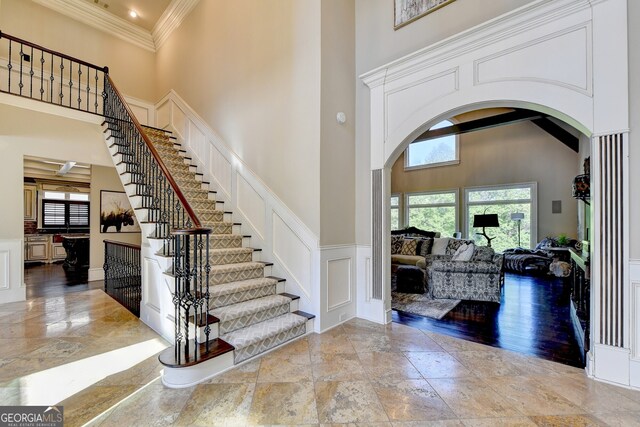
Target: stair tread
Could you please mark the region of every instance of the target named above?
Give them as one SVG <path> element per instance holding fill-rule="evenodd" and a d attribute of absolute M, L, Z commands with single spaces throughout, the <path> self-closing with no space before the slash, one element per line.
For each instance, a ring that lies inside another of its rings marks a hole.
<path fill-rule="evenodd" d="M 230 254 L 238 254 L 253 253 L 256 249 L 248 247 L 240 247 L 236 248 L 210 248 L 209 251 L 211 257 L 216 256 Z M 160 254 L 156 254 L 164 257 L 173 257 L 174 255 L 173 250 L 166 255 Z"/>
<path fill-rule="evenodd" d="M 264 264 L 259 262 L 245 262 L 241 263 L 229 264 L 217 265 L 211 266 L 211 271 L 210 269 L 211 274 L 218 273 L 224 273 L 228 272 L 241 271 L 247 269 L 251 269 L 264 268 Z"/>
<path fill-rule="evenodd" d="M 307 320 L 306 318 L 292 313 L 288 313 L 259 323 L 222 335 L 220 338 L 234 346 L 237 349 L 244 348 L 261 341 L 279 334 L 295 327 L 305 324 Z"/>
<path fill-rule="evenodd" d="M 222 322 L 228 321 L 272 308 L 291 303 L 292 299 L 278 294 L 253 299 L 222 307 L 216 308 L 209 311 L 209 313 L 218 318 Z"/>
<path fill-rule="evenodd" d="M 266 286 L 276 285 L 279 281 L 268 277 L 261 277 L 259 278 L 255 278 L 215 285 L 210 287 L 210 293 L 212 297 L 222 296 L 238 292 L 246 291 Z"/>

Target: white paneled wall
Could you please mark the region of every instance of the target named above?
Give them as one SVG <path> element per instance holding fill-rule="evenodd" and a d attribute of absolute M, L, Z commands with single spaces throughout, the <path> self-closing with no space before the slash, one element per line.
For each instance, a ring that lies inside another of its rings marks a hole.
<path fill-rule="evenodd" d="M 286 291 L 300 296 L 300 309 L 318 316 L 314 326 L 318 332 L 332 327 L 355 316 L 356 276 L 355 246 L 319 248 L 319 239 L 278 197 L 224 142 L 175 92 L 171 92 L 156 105 L 156 126 L 173 131 L 178 140 L 198 167 L 198 171 L 204 174 L 204 180 L 210 182 L 213 190 L 217 191 L 217 199 L 225 202 L 225 210 L 233 211 L 233 221 L 242 223 L 242 234 L 252 235 L 249 246 L 261 249 L 261 260 L 274 263 L 273 274 L 286 279 Z"/>
<path fill-rule="evenodd" d="M 22 239 L 2 239 L 0 242 L 0 303 L 5 303 L 25 300 L 26 292 L 23 279 L 23 258 L 24 244 Z"/>

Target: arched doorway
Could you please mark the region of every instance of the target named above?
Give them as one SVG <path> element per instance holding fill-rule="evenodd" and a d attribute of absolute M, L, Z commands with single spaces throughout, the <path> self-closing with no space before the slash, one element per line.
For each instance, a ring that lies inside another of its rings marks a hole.
<path fill-rule="evenodd" d="M 490 22 L 453 37 L 438 45 L 427 48 L 361 76 L 371 91 L 370 129 L 372 209 L 371 283 L 360 284 L 358 291 L 366 295 L 358 310 L 381 322 L 390 321 L 389 274 L 390 268 L 389 205 L 391 164 L 415 137 L 440 121 L 454 115 L 484 107 L 513 107 L 539 111 L 568 123 L 591 137 L 593 234 L 591 261 L 592 295 L 591 303 L 592 344 L 586 370 L 598 378 L 629 385 L 631 345 L 629 312 L 628 247 L 628 155 L 628 120 L 627 69 L 618 65 L 626 62 L 626 33 L 606 31 L 610 22 L 626 22 L 626 2 L 617 0 L 594 4 L 576 0 L 562 3 L 538 1 L 527 8 L 501 17 L 499 26 Z"/>

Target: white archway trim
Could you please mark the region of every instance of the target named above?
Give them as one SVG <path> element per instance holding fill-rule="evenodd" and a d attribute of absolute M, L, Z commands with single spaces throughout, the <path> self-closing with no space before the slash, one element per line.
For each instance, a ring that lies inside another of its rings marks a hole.
<path fill-rule="evenodd" d="M 640 331 L 631 330 L 631 317 L 637 318 L 640 306 L 630 304 L 628 202 L 628 142 L 629 124 L 627 28 L 627 0 L 536 0 L 520 8 L 366 73 L 360 77 L 370 89 L 370 170 L 376 172 L 378 178 L 371 187 L 378 196 L 372 199 L 373 240 L 370 277 L 375 279 L 371 289 L 367 289 L 368 284 L 358 284 L 358 294 L 372 295 L 371 304 L 358 306 L 358 312 L 367 308 L 367 317 L 383 322 L 390 322 L 389 247 L 389 171 L 397 157 L 415 137 L 439 121 L 460 113 L 483 108 L 500 106 L 526 108 L 547 113 L 568 123 L 591 137 L 591 152 L 596 153 L 592 162 L 593 213 L 592 278 L 592 344 L 587 370 L 598 379 L 640 388 L 640 357 L 630 350 L 640 348 Z M 617 200 L 599 200 L 599 193 L 614 190 Z"/>

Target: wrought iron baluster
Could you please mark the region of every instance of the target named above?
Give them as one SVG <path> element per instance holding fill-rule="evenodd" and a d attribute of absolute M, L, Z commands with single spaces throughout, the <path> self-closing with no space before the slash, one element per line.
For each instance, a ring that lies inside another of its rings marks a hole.
<path fill-rule="evenodd" d="M 81 109 L 81 87 L 82 71 L 82 67 L 80 64 L 78 67 L 78 96 L 77 101 L 78 105 L 78 109 Z"/>
<path fill-rule="evenodd" d="M 45 61 L 44 56 L 44 51 L 41 50 L 40 67 L 41 71 L 40 80 L 40 100 L 42 101 L 44 97 L 44 65 Z"/>
<path fill-rule="evenodd" d="M 20 52 L 19 54 L 20 58 L 19 79 L 19 94 L 22 95 L 23 87 L 23 62 L 24 58 L 23 45 L 21 42 L 20 47 Z"/>
<path fill-rule="evenodd" d="M 13 66 L 12 63 L 12 41 L 10 40 L 9 39 L 8 57 L 9 55 L 7 69 L 8 67 L 8 92 L 11 93 L 11 74 Z"/>
<path fill-rule="evenodd" d="M 32 98 L 33 96 L 33 78 L 34 74 L 33 67 L 33 47 L 31 47 L 30 50 L 30 57 L 29 61 L 30 65 L 30 73 L 29 71 L 30 77 L 30 92 L 29 97 Z"/>
<path fill-rule="evenodd" d="M 53 93 L 54 79 L 53 69 L 54 65 L 54 59 L 53 54 L 51 54 L 50 69 L 50 84 L 49 82 L 50 95 L 49 102 L 53 103 L 54 101 Z"/>
<path fill-rule="evenodd" d="M 62 105 L 64 96 L 63 91 L 64 71 L 64 59 L 60 57 L 60 81 L 59 104 Z"/>

